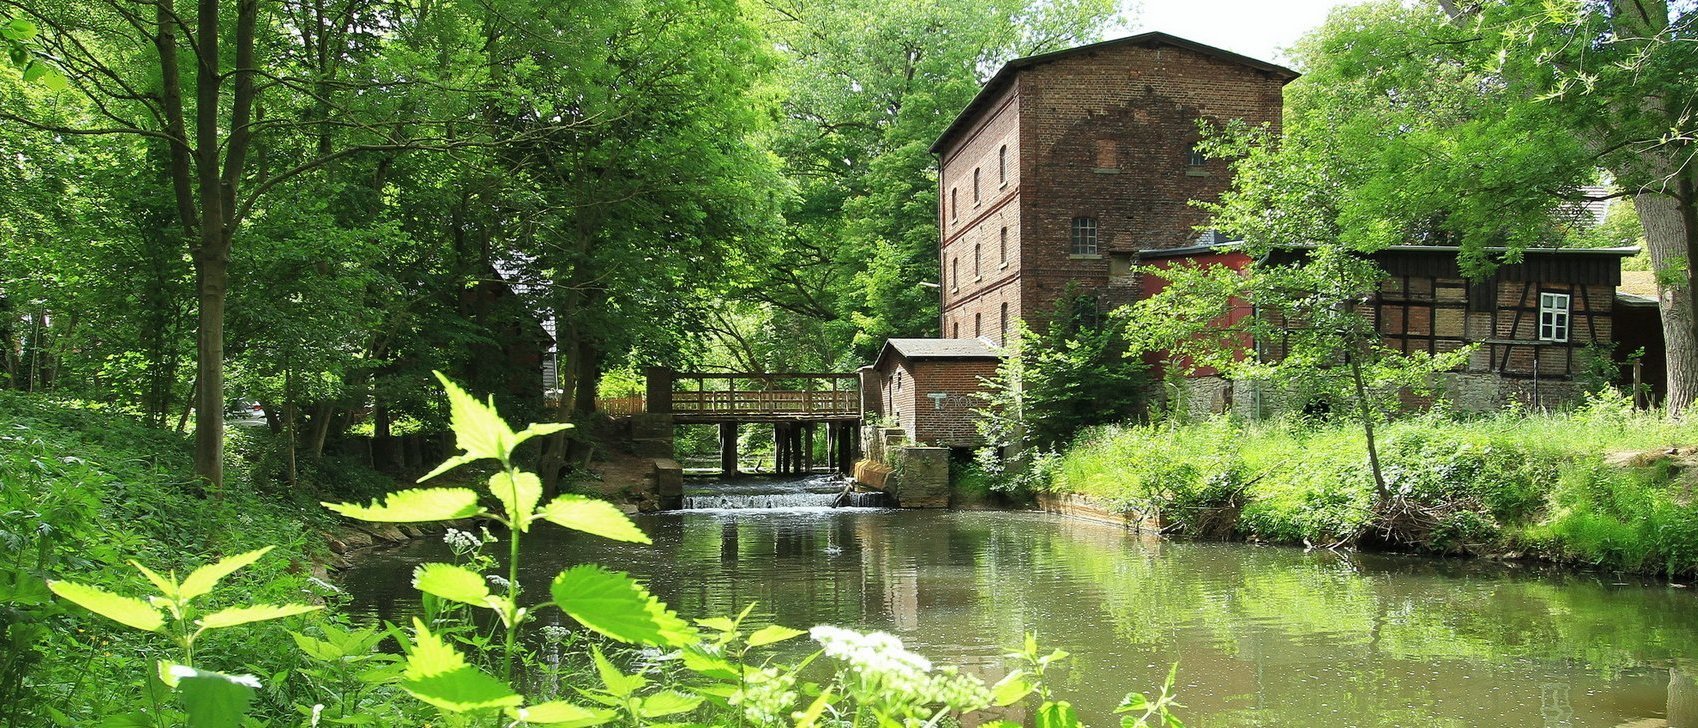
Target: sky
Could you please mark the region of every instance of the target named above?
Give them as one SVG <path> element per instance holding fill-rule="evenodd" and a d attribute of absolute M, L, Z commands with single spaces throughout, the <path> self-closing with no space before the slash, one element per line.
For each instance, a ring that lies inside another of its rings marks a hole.
<path fill-rule="evenodd" d="M 1133 12 L 1125 33 L 1110 31 L 1107 37 L 1146 31 L 1160 31 L 1263 60 L 1284 63 L 1291 59 L 1282 51 L 1290 47 L 1308 31 L 1321 24 L 1332 7 L 1353 4 L 1347 0 L 1142 0 L 1141 6 Z"/>

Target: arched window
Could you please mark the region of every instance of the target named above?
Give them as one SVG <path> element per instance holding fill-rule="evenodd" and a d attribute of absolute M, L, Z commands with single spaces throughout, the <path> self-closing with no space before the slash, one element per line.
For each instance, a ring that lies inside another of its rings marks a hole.
<path fill-rule="evenodd" d="M 982 335 L 981 328 L 981 314 L 975 312 L 974 319 L 974 337 L 977 338 Z"/>
<path fill-rule="evenodd" d="M 958 258 L 953 258 L 951 261 L 951 286 L 952 290 L 957 289 L 959 284 L 959 262 Z"/>
<path fill-rule="evenodd" d="M 980 202 L 980 169 L 974 168 L 972 178 L 972 194 L 975 205 Z"/>
<path fill-rule="evenodd" d="M 1005 184 L 1007 181 L 1007 145 L 1005 144 L 999 148 L 998 160 L 999 170 L 999 184 Z"/>
<path fill-rule="evenodd" d="M 981 247 L 979 243 L 975 243 L 973 251 L 973 271 L 976 281 L 982 277 L 980 263 L 980 251 Z"/>
<path fill-rule="evenodd" d="M 958 198 L 958 190 L 954 188 L 951 188 L 949 201 L 950 207 L 951 221 L 957 218 L 959 213 Z"/>
<path fill-rule="evenodd" d="M 1096 255 L 1099 251 L 1098 247 L 1097 222 L 1093 217 L 1082 216 L 1072 218 L 1071 227 L 1071 240 L 1070 253 L 1074 255 Z"/>
<path fill-rule="evenodd" d="M 1000 229 L 999 236 L 999 264 L 1005 265 L 1007 262 L 1008 227 L 1004 226 Z"/>
<path fill-rule="evenodd" d="M 1003 302 L 1000 307 L 999 332 L 999 343 L 1006 345 L 1007 341 L 1008 327 L 1009 323 L 1008 318 L 1009 307 L 1007 302 Z"/>
<path fill-rule="evenodd" d="M 958 321 L 952 324 L 952 338 L 960 339 L 960 326 Z"/>

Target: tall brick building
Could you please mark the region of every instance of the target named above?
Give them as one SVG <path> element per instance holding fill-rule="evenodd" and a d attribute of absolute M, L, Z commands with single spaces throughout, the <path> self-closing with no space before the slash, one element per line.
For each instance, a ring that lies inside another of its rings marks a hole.
<path fill-rule="evenodd" d="M 1227 163 L 1195 154 L 1199 120 L 1280 124 L 1283 86 L 1298 75 L 1289 69 L 1162 33 L 1147 33 L 1013 61 L 1002 67 L 931 148 L 940 158 L 940 198 L 942 331 L 945 338 L 983 338 L 1002 345 L 1018 319 L 1037 325 L 1070 285 L 1102 296 L 1109 307 L 1130 300 L 1135 292 L 1131 271 L 1139 251 L 1195 245 L 1204 216 L 1189 200 L 1215 200 L 1228 185 Z"/>

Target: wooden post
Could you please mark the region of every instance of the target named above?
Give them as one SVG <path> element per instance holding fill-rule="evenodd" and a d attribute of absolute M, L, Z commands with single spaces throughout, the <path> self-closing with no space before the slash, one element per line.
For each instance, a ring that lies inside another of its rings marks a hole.
<path fill-rule="evenodd" d="M 724 422 L 719 424 L 720 449 L 722 474 L 728 477 L 739 475 L 738 438 L 739 426 L 734 422 Z"/>
<path fill-rule="evenodd" d="M 1642 361 L 1634 360 L 1632 367 L 1632 389 L 1634 405 L 1636 409 L 1644 409 L 1649 407 L 1647 399 L 1642 393 Z"/>
<path fill-rule="evenodd" d="M 784 422 L 775 422 L 773 426 L 774 436 L 774 472 L 781 474 L 786 472 L 788 442 Z"/>
<path fill-rule="evenodd" d="M 799 434 L 802 439 L 802 473 L 811 473 L 814 465 L 814 449 L 817 424 L 813 422 L 807 422 L 801 426 Z"/>
<path fill-rule="evenodd" d="M 646 386 L 646 405 L 649 412 L 660 413 L 671 413 L 673 409 L 673 400 L 672 396 L 674 371 L 664 367 L 649 367 L 645 370 Z"/>

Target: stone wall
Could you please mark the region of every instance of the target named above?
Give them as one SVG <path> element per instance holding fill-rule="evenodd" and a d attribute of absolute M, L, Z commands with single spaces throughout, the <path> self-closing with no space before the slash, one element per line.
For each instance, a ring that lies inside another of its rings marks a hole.
<path fill-rule="evenodd" d="M 884 489 L 902 508 L 946 508 L 949 504 L 949 448 L 906 446 L 899 449 L 892 465 L 893 471 L 886 480 Z"/>

